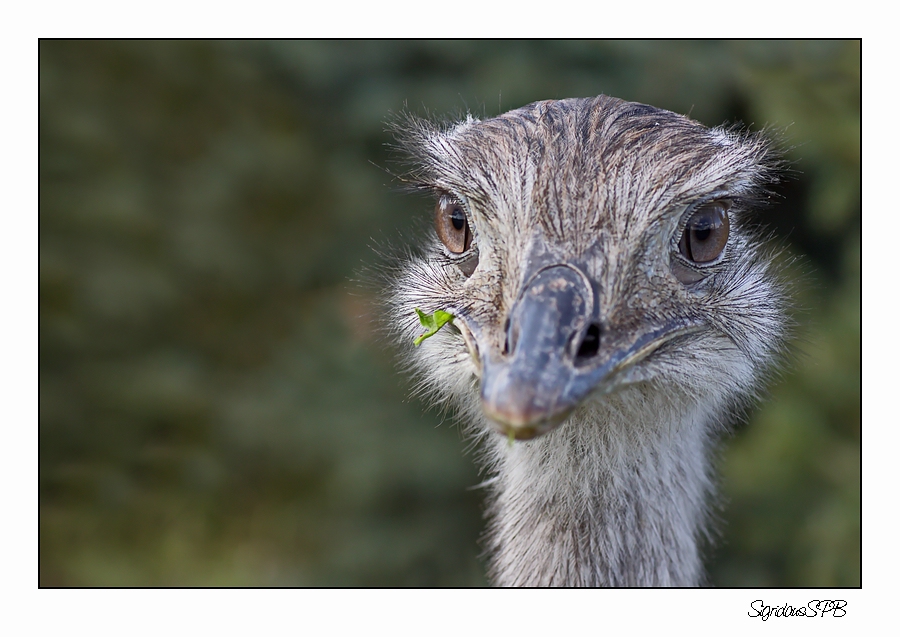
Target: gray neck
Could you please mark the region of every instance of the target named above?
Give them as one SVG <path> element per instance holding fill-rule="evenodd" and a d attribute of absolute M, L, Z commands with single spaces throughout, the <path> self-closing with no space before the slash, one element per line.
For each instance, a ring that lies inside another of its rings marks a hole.
<path fill-rule="evenodd" d="M 680 411 L 664 398 L 655 400 L 634 389 L 608 397 L 577 412 L 568 422 L 543 437 L 511 445 L 497 436 L 490 441 L 489 464 L 497 474 L 492 484 L 488 538 L 493 553 L 489 573 L 494 584 L 502 586 L 693 586 L 702 584 L 703 574 L 698 544 L 704 532 L 711 483 L 709 470 L 710 416 L 685 407 Z"/>

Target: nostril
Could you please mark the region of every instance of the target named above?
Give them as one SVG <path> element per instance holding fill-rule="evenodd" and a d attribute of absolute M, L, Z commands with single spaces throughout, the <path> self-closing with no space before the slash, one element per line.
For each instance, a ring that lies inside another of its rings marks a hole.
<path fill-rule="evenodd" d="M 577 352 L 576 358 L 590 358 L 596 355 L 599 350 L 601 332 L 599 325 L 593 323 L 587 329 Z"/>
<path fill-rule="evenodd" d="M 507 356 L 510 352 L 511 348 L 510 339 L 511 341 L 510 328 L 510 320 L 508 316 L 505 322 L 503 330 L 505 335 L 503 354 Z"/>

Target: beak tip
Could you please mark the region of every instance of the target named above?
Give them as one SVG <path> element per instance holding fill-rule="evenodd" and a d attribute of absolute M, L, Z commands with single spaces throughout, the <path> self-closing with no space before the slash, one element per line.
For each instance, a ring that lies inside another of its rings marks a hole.
<path fill-rule="evenodd" d="M 532 410 L 510 410 L 498 409 L 493 405 L 483 403 L 483 411 L 494 428 L 505 437 L 509 437 L 519 440 L 529 440 L 545 434 L 560 425 L 570 414 L 572 410 L 566 410 L 560 413 L 549 414 Z"/>

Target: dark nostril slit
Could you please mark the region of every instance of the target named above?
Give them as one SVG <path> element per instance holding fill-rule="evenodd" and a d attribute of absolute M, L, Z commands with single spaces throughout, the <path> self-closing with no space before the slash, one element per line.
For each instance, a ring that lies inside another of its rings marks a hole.
<path fill-rule="evenodd" d="M 508 316 L 504 325 L 504 334 L 506 335 L 504 343 L 504 347 L 503 354 L 509 354 L 510 350 L 510 332 L 509 334 L 510 320 Z"/>
<path fill-rule="evenodd" d="M 577 358 L 589 358 L 594 356 L 599 352 L 600 338 L 600 327 L 596 324 L 591 324 L 587 330 L 577 353 Z"/>

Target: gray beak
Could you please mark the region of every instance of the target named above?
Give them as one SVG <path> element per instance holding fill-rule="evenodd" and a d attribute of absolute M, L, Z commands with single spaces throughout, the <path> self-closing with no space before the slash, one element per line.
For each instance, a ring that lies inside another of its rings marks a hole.
<path fill-rule="evenodd" d="M 506 434 L 525 439 L 544 433 L 564 420 L 586 394 L 578 380 L 578 366 L 585 351 L 596 351 L 594 345 L 586 341 L 594 310 L 593 292 L 589 280 L 579 269 L 566 265 L 556 265 L 541 270 L 524 287 L 510 315 L 505 355 L 486 357 L 483 363 L 481 393 L 484 412 Z"/>
<path fill-rule="evenodd" d="M 643 331 L 623 333 L 605 331 L 596 313 L 593 289 L 587 276 L 578 268 L 568 265 L 553 265 L 539 271 L 524 287 L 510 314 L 505 351 L 482 357 L 481 395 L 483 411 L 504 435 L 523 440 L 544 434 L 563 422 L 589 394 L 615 382 L 614 376 L 642 359 L 674 337 L 697 330 L 699 325 L 686 321 L 662 322 Z"/>

